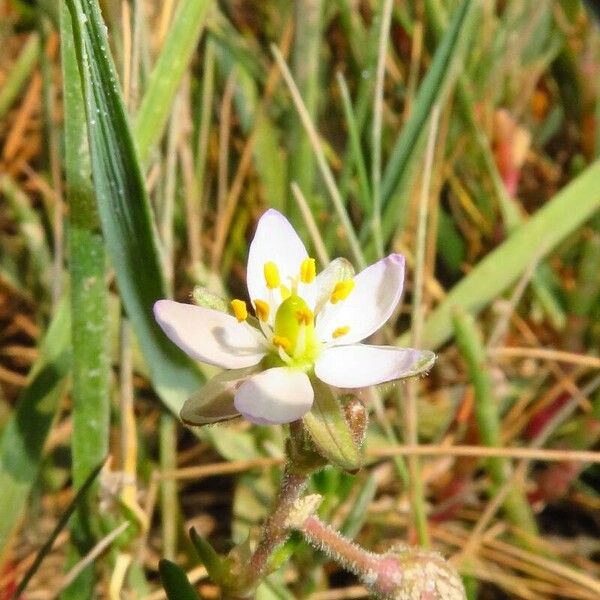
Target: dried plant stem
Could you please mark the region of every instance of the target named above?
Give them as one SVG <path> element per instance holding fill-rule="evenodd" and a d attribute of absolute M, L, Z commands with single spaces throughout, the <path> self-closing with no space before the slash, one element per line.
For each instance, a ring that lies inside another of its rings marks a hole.
<path fill-rule="evenodd" d="M 462 600 L 466 597 L 460 579 L 454 569 L 437 553 L 409 547 L 395 548 L 384 554 L 378 554 L 367 551 L 351 541 L 313 515 L 301 516 L 304 509 L 298 506 L 299 510 L 290 518 L 290 525 L 301 532 L 308 542 L 325 553 L 345 568 L 357 575 L 376 597 L 386 600 Z"/>
<path fill-rule="evenodd" d="M 381 16 L 381 22 L 378 51 L 372 132 L 372 179 L 373 207 L 372 226 L 373 236 L 378 256 L 383 257 L 383 246 L 381 226 L 381 147 L 384 95 L 385 62 L 389 37 L 393 0 L 384 0 Z"/>
<path fill-rule="evenodd" d="M 296 182 L 291 182 L 291 188 L 292 192 L 312 240 L 315 250 L 323 268 L 329 264 L 330 258 L 321 234 L 319 230 L 309 206 L 300 188 Z"/>
<path fill-rule="evenodd" d="M 526 447 L 493 447 L 470 445 L 457 445 L 453 446 L 439 445 L 398 445 L 366 450 L 367 458 L 382 459 L 399 456 L 466 457 L 482 458 L 497 457 L 508 459 L 522 459 L 553 462 L 572 461 L 596 464 L 600 464 L 600 452 L 590 451 L 578 451 L 554 449 L 542 449 Z M 167 479 L 196 480 L 200 478 L 238 473 L 258 468 L 269 468 L 283 463 L 283 458 L 262 458 L 254 459 L 215 463 L 160 472 L 155 476 L 157 480 Z"/>
<path fill-rule="evenodd" d="M 496 347 L 488 349 L 488 355 L 503 357 L 534 358 L 581 365 L 591 368 L 600 369 L 600 358 L 592 356 L 544 348 L 510 347 Z"/>
<path fill-rule="evenodd" d="M 73 566 L 65 576 L 62 582 L 54 597 L 58 597 L 60 593 L 65 589 L 91 564 L 112 544 L 114 540 L 130 526 L 130 522 L 123 522 L 103 538 L 91 549 L 89 553 Z"/>
<path fill-rule="evenodd" d="M 272 510 L 263 528 L 262 535 L 257 547 L 249 561 L 247 572 L 251 582 L 258 582 L 264 576 L 267 566 L 268 560 L 272 553 L 289 535 L 289 530 L 286 525 L 289 514 L 304 488 L 308 479 L 308 475 L 295 473 L 286 466 L 283 476 L 279 493 Z"/>
<path fill-rule="evenodd" d="M 423 294 L 426 250 L 427 228 L 427 218 L 435 142 L 440 111 L 437 105 L 433 109 L 427 146 L 420 201 L 415 254 L 415 269 L 412 304 L 411 334 L 413 347 L 419 348 L 421 341 L 424 316 L 422 308 L 423 304 L 422 300 Z M 409 478 L 409 490 L 411 501 L 411 509 L 415 528 L 421 545 L 428 545 L 429 541 L 425 508 L 424 492 L 419 458 L 415 455 L 411 455 L 408 460 Z M 418 445 L 418 422 L 416 400 L 416 386 L 414 381 L 409 381 L 406 386 L 406 402 L 403 403 L 407 444 Z"/>
<path fill-rule="evenodd" d="M 366 265 L 366 261 L 356 234 L 347 212 L 340 192 L 325 156 L 318 134 L 287 65 L 280 51 L 275 45 L 271 45 L 271 50 L 281 71 L 301 120 L 315 153 L 318 165 L 335 208 L 343 227 L 355 261 L 362 270 Z"/>

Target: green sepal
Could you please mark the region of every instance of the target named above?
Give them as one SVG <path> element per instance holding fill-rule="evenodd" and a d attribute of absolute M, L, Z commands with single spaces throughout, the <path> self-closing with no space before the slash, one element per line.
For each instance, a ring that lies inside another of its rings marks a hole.
<path fill-rule="evenodd" d="M 230 570 L 228 563 L 229 561 L 218 554 L 209 542 L 204 538 L 192 527 L 189 532 L 190 538 L 199 557 L 202 563 L 205 567 L 212 581 L 219 584 L 223 583 L 223 579 Z"/>
<path fill-rule="evenodd" d="M 236 418 L 239 414 L 234 405 L 234 395 L 237 388 L 250 376 L 257 372 L 259 368 L 254 366 L 241 369 L 227 370 L 220 373 L 211 379 L 188 399 L 184 404 L 180 412 L 180 416 L 183 422 L 189 425 L 199 426 Z"/>
<path fill-rule="evenodd" d="M 311 380 L 315 394 L 313 406 L 310 412 L 303 417 L 303 423 L 318 452 L 332 464 L 350 472 L 358 470 L 362 465 L 363 456 L 359 445 L 355 440 L 348 422 L 345 417 L 343 406 L 330 386 L 313 377 Z"/>

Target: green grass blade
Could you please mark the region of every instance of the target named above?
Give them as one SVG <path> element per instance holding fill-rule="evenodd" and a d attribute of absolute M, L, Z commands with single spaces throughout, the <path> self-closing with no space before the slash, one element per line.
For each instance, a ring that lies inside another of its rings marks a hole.
<path fill-rule="evenodd" d="M 73 483 L 76 490 L 86 484 L 89 472 L 107 455 L 110 432 L 110 386 L 111 368 L 109 351 L 110 341 L 106 257 L 91 179 L 91 172 L 84 107 L 70 17 L 67 7 L 62 3 L 60 18 L 65 126 L 65 166 L 69 212 L 69 259 L 71 310 L 72 317 L 73 379 L 72 405 L 73 431 L 71 439 Z M 80 505 L 72 527 L 72 538 L 77 548 L 72 550 L 82 556 L 90 550 L 101 533 L 97 511 L 92 508 L 97 502 L 96 494 L 89 494 Z M 76 579 L 70 592 L 74 593 L 76 587 L 92 580 L 93 564 L 83 576 Z M 86 594 L 92 594 L 92 589 L 88 587 Z"/>
<path fill-rule="evenodd" d="M 323 4 L 322 0 L 300 0 L 295 3 L 295 20 L 294 43 L 292 57 L 292 70 L 295 80 L 312 120 L 316 121 L 319 93 L 321 37 Z M 289 148 L 289 155 L 294 157 L 289 166 L 289 180 L 297 183 L 306 196 L 310 206 L 314 204 L 313 198 L 315 174 L 315 159 L 310 143 L 305 133 L 300 117 L 292 110 L 290 115 Z M 291 214 L 299 212 L 294 202 L 290 206 Z M 300 214 L 294 214 L 294 222 L 300 223 Z"/>
<path fill-rule="evenodd" d="M 70 346 L 70 313 L 66 297 L 59 305 L 41 345 L 40 354 L 30 373 L 28 385 L 22 393 L 17 406 L 6 425 L 0 443 L 0 487 L 2 499 L 2 509 L 0 513 L 0 557 L 7 542 L 23 514 L 31 488 L 37 478 L 47 436 L 52 424 L 61 398 L 66 388 L 66 376 L 69 372 L 71 359 Z"/>
<path fill-rule="evenodd" d="M 40 39 L 38 34 L 34 33 L 29 38 L 7 76 L 0 89 L 0 119 L 2 119 L 19 94 L 22 88 L 35 66 L 38 60 L 40 47 Z"/>
<path fill-rule="evenodd" d="M 178 412 L 185 399 L 200 385 L 202 379 L 193 362 L 168 340 L 156 324 L 152 312 L 153 301 L 167 295 L 158 242 L 141 169 L 112 60 L 108 52 L 108 40 L 97 2 L 83 2 L 79 0 L 66 0 L 70 11 L 85 102 L 93 178 L 101 224 L 108 253 L 114 267 L 121 296 L 148 365 L 152 381 L 159 395 L 171 410 Z"/>
<path fill-rule="evenodd" d="M 109 394 L 110 371 L 108 307 L 108 292 L 106 280 L 106 259 L 91 177 L 83 100 L 78 79 L 78 70 L 68 10 L 64 6 L 61 15 L 61 37 L 65 107 L 65 166 L 69 207 L 69 241 L 72 323 L 72 344 L 76 351 L 73 357 L 73 419 L 74 484 L 77 488 L 85 481 L 89 472 L 108 453 L 110 399 Z"/>
<path fill-rule="evenodd" d="M 494 384 L 489 366 L 486 362 L 486 354 L 481 335 L 471 315 L 461 310 L 455 310 L 453 317 L 453 324 L 458 347 L 467 365 L 469 377 L 473 384 L 475 403 L 475 413 L 481 444 L 491 447 L 502 446 L 502 426 L 498 408 L 498 401 L 495 395 Z M 503 502 L 504 509 L 509 520 L 519 528 L 531 534 L 537 534 L 537 528 L 534 516 L 524 491 L 515 485 L 512 485 Z M 492 482 L 492 493 L 498 492 L 502 485 L 511 478 L 511 465 L 506 459 L 498 457 L 490 457 L 487 463 Z"/>
<path fill-rule="evenodd" d="M 600 209 L 600 161 L 591 165 L 526 222 L 515 230 L 511 237 L 489 254 L 466 276 L 453 288 L 445 299 L 431 314 L 425 322 L 422 340 L 422 347 L 435 350 L 452 336 L 452 313 L 455 307 L 460 307 L 475 314 L 510 287 L 535 260 L 540 260 L 540 249 L 546 254 Z M 401 345 L 409 345 L 409 332 L 401 336 L 397 342 Z"/>
<path fill-rule="evenodd" d="M 381 190 L 383 215 L 382 221 L 384 243 L 398 226 L 397 214 L 403 197 L 394 194 L 401 181 L 409 171 L 410 164 L 415 157 L 415 153 L 420 146 L 418 141 L 434 104 L 438 103 L 442 106 L 444 97 L 454 83 L 459 72 L 458 65 L 462 61 L 474 30 L 473 24 L 479 11 L 480 1 L 465 0 L 455 12 L 448 28 L 435 54 L 429 70 L 419 88 L 409 120 L 405 123 L 392 151 L 382 177 Z"/>
<path fill-rule="evenodd" d="M 140 159 L 143 164 L 147 162 L 154 147 L 159 140 L 165 128 L 177 90 L 199 41 L 212 0 L 182 0 L 176 12 L 166 40 L 152 72 L 134 124 L 134 137 L 138 148 Z"/>
<path fill-rule="evenodd" d="M 234 100 L 236 109 L 244 135 L 248 135 L 255 129 L 255 141 L 253 153 L 254 163 L 264 189 L 264 195 L 270 206 L 281 211 L 285 210 L 287 192 L 286 183 L 287 166 L 280 148 L 279 133 L 268 115 L 264 113 L 256 120 L 260 104 L 258 86 L 257 82 L 250 71 L 245 66 L 246 61 L 242 62 L 235 56 L 226 51 L 223 47 L 217 47 L 216 53 L 218 62 L 222 70 L 224 79 L 230 76 L 231 69 L 236 68 L 236 74 Z M 229 28 L 225 31 L 229 35 Z"/>
<path fill-rule="evenodd" d="M 371 193 L 364 154 L 362 150 L 359 130 L 348 87 L 345 79 L 342 73 L 338 72 L 336 76 L 339 88 L 347 126 L 350 146 L 358 177 L 359 191 L 358 198 L 362 208 L 366 215 L 370 215 L 372 210 Z"/>

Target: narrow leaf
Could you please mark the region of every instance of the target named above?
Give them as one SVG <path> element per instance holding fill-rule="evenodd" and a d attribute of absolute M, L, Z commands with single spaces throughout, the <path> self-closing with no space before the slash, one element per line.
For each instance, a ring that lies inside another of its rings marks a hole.
<path fill-rule="evenodd" d="M 150 77 L 147 90 L 144 95 L 134 124 L 134 138 L 137 143 L 140 158 L 143 164 L 147 162 L 154 147 L 162 135 L 178 88 L 196 49 L 204 26 L 209 9 L 213 5 L 213 0 L 182 0 L 177 9 L 164 44 Z"/>
<path fill-rule="evenodd" d="M 16 409 L 5 426 L 0 443 L 0 486 L 2 501 L 2 509 L 0 513 L 0 557 L 12 532 L 23 515 L 31 487 L 37 478 L 46 440 L 66 385 L 66 376 L 70 367 L 70 316 L 68 303 L 65 298 L 59 305 L 42 343 L 39 357 L 31 370 L 28 384 L 21 395 Z"/>
<path fill-rule="evenodd" d="M 430 67 L 418 91 L 410 118 L 405 124 L 395 144 L 383 174 L 381 191 L 383 212 L 382 225 L 384 240 L 388 239 L 391 234 L 397 227 L 397 214 L 402 197 L 394 194 L 400 183 L 409 172 L 409 168 L 418 151 L 418 140 L 435 103 L 441 103 L 455 82 L 460 71 L 458 67 L 464 56 L 464 52 L 469 46 L 469 40 L 474 29 L 473 22 L 481 3 L 476 0 L 465 0 L 456 10 L 449 26 L 435 54 Z"/>
<path fill-rule="evenodd" d="M 185 572 L 176 564 L 166 559 L 162 559 L 159 563 L 159 571 L 162 583 L 169 600 L 200 600 L 200 598 L 190 583 Z"/>
<path fill-rule="evenodd" d="M 435 350 L 452 336 L 452 314 L 455 307 L 460 307 L 472 313 L 480 311 L 495 298 L 505 292 L 523 273 L 532 263 L 547 254 L 595 213 L 600 209 L 600 160 L 591 165 L 526 222 L 517 228 L 509 238 L 477 264 L 474 269 L 455 286 L 444 300 L 431 314 L 425 322 L 421 346 Z M 408 344 L 410 333 L 405 333 L 397 340 L 400 346 Z"/>
<path fill-rule="evenodd" d="M 210 577 L 215 582 L 219 582 L 223 574 L 223 570 L 224 564 L 223 560 L 206 539 L 201 536 L 194 528 L 190 528 L 190 537 L 195 549 L 204 566 L 205 566 Z"/>
<path fill-rule="evenodd" d="M 155 322 L 151 311 L 154 301 L 167 295 L 159 248 L 144 181 L 112 60 L 108 51 L 109 45 L 97 1 L 66 0 L 70 12 L 85 102 L 93 178 L 99 213 L 107 249 L 113 265 L 122 299 L 149 367 L 151 379 L 158 393 L 171 410 L 177 413 L 187 396 L 201 384 L 201 377 L 191 360 L 166 338 Z"/>

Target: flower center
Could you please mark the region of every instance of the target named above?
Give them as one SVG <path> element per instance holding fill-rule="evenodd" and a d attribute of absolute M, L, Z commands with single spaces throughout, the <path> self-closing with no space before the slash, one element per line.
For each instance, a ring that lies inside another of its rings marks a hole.
<path fill-rule="evenodd" d="M 292 363 L 299 368 L 308 369 L 312 366 L 319 350 L 319 344 L 314 331 L 314 315 L 304 300 L 296 294 L 292 294 L 285 300 L 280 305 L 275 316 L 273 344 L 284 351 L 292 359 Z"/>

